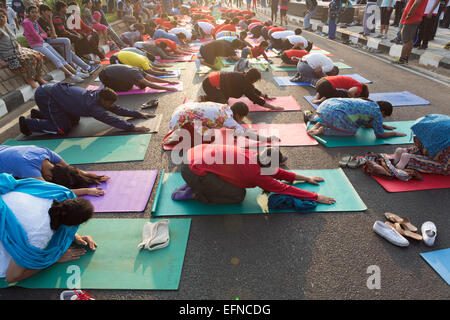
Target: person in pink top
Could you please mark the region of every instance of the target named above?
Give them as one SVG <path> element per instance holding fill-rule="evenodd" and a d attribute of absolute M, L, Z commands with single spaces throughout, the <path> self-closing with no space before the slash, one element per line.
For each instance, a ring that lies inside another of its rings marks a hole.
<path fill-rule="evenodd" d="M 38 8 L 35 6 L 29 6 L 27 9 L 28 18 L 25 19 L 22 24 L 24 31 L 24 35 L 32 49 L 40 52 L 53 62 L 56 67 L 62 71 L 76 83 L 80 83 L 84 81 L 83 79 L 89 77 L 89 74 L 78 72 L 49 44 L 45 40 L 48 36 L 46 33 L 38 23 L 37 20 L 39 16 Z"/>
<path fill-rule="evenodd" d="M 317 177 L 307 177 L 279 168 L 286 160 L 281 153 L 278 148 L 267 148 L 259 153 L 255 150 L 241 148 L 233 145 L 204 144 L 193 147 L 187 151 L 187 163 L 181 166 L 181 175 L 187 184 L 175 190 L 172 196 L 172 200 L 188 200 L 193 199 L 208 204 L 227 204 L 240 203 L 244 200 L 247 188 L 259 187 L 264 191 L 287 195 L 302 199 L 312 200 L 319 203 L 330 204 L 335 203 L 335 199 L 300 189 L 291 185 L 285 184 L 281 180 L 290 182 L 299 181 L 317 185 L 324 179 Z"/>

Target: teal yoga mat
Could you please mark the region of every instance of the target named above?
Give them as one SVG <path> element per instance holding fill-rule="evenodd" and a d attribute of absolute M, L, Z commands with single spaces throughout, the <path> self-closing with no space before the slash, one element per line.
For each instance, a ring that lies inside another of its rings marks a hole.
<path fill-rule="evenodd" d="M 247 194 L 243 203 L 235 205 L 206 205 L 193 200 L 183 201 L 172 201 L 171 196 L 172 192 L 177 188 L 185 184 L 179 172 L 174 173 L 166 173 L 158 186 L 159 194 L 157 206 L 152 208 L 152 216 L 158 217 L 167 216 L 213 215 L 236 214 L 253 214 L 264 213 L 257 202 L 257 197 L 261 194 L 262 190 L 258 188 L 247 189 Z M 320 204 L 312 211 L 317 212 L 358 211 L 365 211 L 367 208 L 346 176 L 342 169 L 311 170 L 292 170 L 295 172 L 308 176 L 319 176 L 325 179 L 319 186 L 302 183 L 297 184 L 296 186 L 305 190 L 314 192 L 336 198 L 337 202 L 333 205 L 328 205 Z M 277 211 L 270 211 L 270 213 L 289 212 L 294 211 L 282 210 Z"/>
<path fill-rule="evenodd" d="M 170 219 L 169 226 L 170 243 L 167 247 L 153 251 L 137 249 L 137 245 L 142 241 L 142 228 L 149 219 L 92 219 L 85 224 L 80 226 L 78 233 L 82 235 L 90 235 L 98 245 L 95 252 L 89 251 L 78 260 L 64 263 L 58 263 L 17 284 L 17 286 L 28 288 L 64 289 L 78 287 L 84 289 L 114 289 L 149 290 L 177 290 L 180 280 L 189 233 L 191 219 Z M 4 279 L 0 279 L 0 288 L 8 285 Z M 75 279 L 76 272 L 80 275 L 78 285 Z"/>
<path fill-rule="evenodd" d="M 405 133 L 408 135 L 401 137 L 395 137 L 383 139 L 377 139 L 374 134 L 373 129 L 360 128 L 355 136 L 346 137 L 330 136 L 325 136 L 321 135 L 317 140 L 327 147 L 340 147 L 361 146 L 384 145 L 413 144 L 411 128 L 415 121 L 399 121 L 397 122 L 385 122 L 386 125 L 395 126 L 396 128 L 394 131 Z M 313 126 L 311 125 L 307 128 L 309 129 Z"/>
<path fill-rule="evenodd" d="M 138 135 L 128 135 L 100 137 L 62 139 L 41 140 L 23 141 L 19 141 L 10 139 L 2 144 L 11 146 L 24 145 L 35 145 L 45 147 L 58 153 L 67 163 L 74 164 L 103 163 L 113 162 L 142 161 L 145 157 L 152 134 L 140 134 Z"/>

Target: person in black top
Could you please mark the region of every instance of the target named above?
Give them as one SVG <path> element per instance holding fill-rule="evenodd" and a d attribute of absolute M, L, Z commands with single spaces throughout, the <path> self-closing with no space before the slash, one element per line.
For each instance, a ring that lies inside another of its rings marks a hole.
<path fill-rule="evenodd" d="M 147 87 L 157 89 L 172 91 L 177 91 L 177 88 L 165 87 L 156 84 L 153 82 L 177 84 L 177 82 L 169 81 L 152 76 L 148 74 L 140 68 L 119 64 L 109 65 L 100 72 L 99 75 L 100 80 L 104 85 L 105 87 L 109 87 L 115 91 L 122 92 L 131 90 L 135 85 L 142 89 Z"/>
<path fill-rule="evenodd" d="M 235 39 L 231 42 L 224 40 L 213 40 L 209 42 L 202 45 L 199 50 L 201 56 L 200 63 L 209 67 L 212 69 L 218 69 L 214 65 L 217 57 L 230 57 L 234 60 L 239 60 L 236 54 L 236 50 L 242 48 L 242 43 L 239 39 Z"/>
<path fill-rule="evenodd" d="M 254 103 L 263 107 L 273 110 L 284 110 L 284 108 L 271 105 L 265 100 L 272 100 L 269 96 L 265 94 L 263 95 L 259 90 L 254 87 L 254 84 L 261 79 L 261 74 L 259 70 L 255 68 L 250 68 L 248 71 L 243 73 L 239 72 L 216 72 L 210 73 L 208 77 L 203 80 L 202 87 L 206 95 L 199 97 L 203 101 L 209 101 L 227 104 L 230 97 L 235 98 L 239 98 L 245 95 L 250 100 Z"/>

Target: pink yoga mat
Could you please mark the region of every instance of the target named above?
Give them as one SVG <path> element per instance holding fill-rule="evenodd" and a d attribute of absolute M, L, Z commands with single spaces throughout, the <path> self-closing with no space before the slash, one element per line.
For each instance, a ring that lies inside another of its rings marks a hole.
<path fill-rule="evenodd" d="M 137 86 L 133 86 L 133 87 L 130 91 L 122 92 L 117 92 L 116 91 L 117 95 L 130 95 L 145 94 L 156 93 L 167 92 L 167 90 L 162 90 L 150 88 L 141 89 Z M 177 91 L 183 91 L 183 85 L 181 82 L 177 84 L 168 84 L 160 83 L 161 86 L 169 87 L 173 87 L 177 88 Z M 102 88 L 104 86 L 100 86 L 90 85 L 85 89 L 88 90 L 97 90 Z"/>
<path fill-rule="evenodd" d="M 267 102 L 273 105 L 278 106 L 284 107 L 284 111 L 300 111 L 301 107 L 298 103 L 293 96 L 282 96 L 274 98 L 276 99 L 272 100 L 267 100 Z M 231 98 L 227 101 L 230 106 L 234 103 L 240 101 L 246 103 L 249 108 L 249 112 L 260 112 L 267 111 L 272 112 L 277 110 L 271 110 L 260 106 L 255 104 L 245 97 L 237 99 L 235 98 Z"/>
<path fill-rule="evenodd" d="M 435 174 L 421 174 L 423 180 L 417 180 L 403 181 L 396 179 L 389 179 L 373 176 L 372 176 L 386 191 L 391 192 L 398 192 L 417 191 L 422 190 L 441 189 L 450 188 L 450 176 L 439 175 Z"/>
<path fill-rule="evenodd" d="M 251 129 L 264 136 L 268 136 L 275 135 L 282 140 L 278 143 L 267 143 L 259 142 L 242 137 L 234 138 L 233 130 L 224 128 L 215 130 L 215 141 L 212 143 L 221 144 L 235 144 L 244 148 L 249 148 L 261 146 L 266 146 L 270 145 L 275 146 L 311 146 L 319 144 L 315 139 L 309 136 L 306 132 L 306 126 L 304 123 L 294 124 L 259 124 L 241 125 L 247 129 Z M 180 149 L 180 145 L 163 145 L 163 149 L 167 151 Z"/>
<path fill-rule="evenodd" d="M 192 54 L 184 56 L 176 57 L 176 59 L 166 59 L 168 60 L 161 59 L 157 59 L 158 62 L 181 62 L 194 61 L 194 55 Z"/>
<path fill-rule="evenodd" d="M 89 196 L 80 196 L 83 198 L 90 200 L 94 207 L 94 212 L 140 212 L 144 211 L 150 197 L 159 170 L 155 170 L 147 171 L 141 170 L 139 171 L 93 171 L 93 173 L 100 175 L 105 175 L 111 177 L 108 181 L 101 184 L 102 189 L 105 191 L 105 195 L 99 197 Z"/>

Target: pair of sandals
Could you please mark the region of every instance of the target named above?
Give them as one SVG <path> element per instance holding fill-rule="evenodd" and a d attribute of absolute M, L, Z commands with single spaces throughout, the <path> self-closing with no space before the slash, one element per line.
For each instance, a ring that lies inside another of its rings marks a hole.
<path fill-rule="evenodd" d="M 158 106 L 159 102 L 159 100 L 157 99 L 152 99 L 142 105 L 141 109 L 145 109 L 154 108 Z"/>
<path fill-rule="evenodd" d="M 417 233 L 418 229 L 418 228 L 413 225 L 409 220 L 409 219 L 405 217 L 401 217 L 397 215 L 392 213 L 386 212 L 384 215 L 388 221 L 384 223 L 395 229 L 400 235 L 411 238 L 416 240 L 421 241 L 423 240 L 423 236 Z"/>
<path fill-rule="evenodd" d="M 352 169 L 361 167 L 362 166 L 366 163 L 366 159 L 365 159 L 361 157 L 356 157 L 348 155 L 347 155 L 343 157 L 339 162 L 340 167 L 345 168 L 352 168 Z"/>

